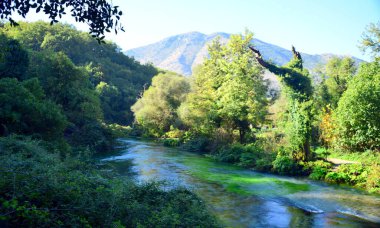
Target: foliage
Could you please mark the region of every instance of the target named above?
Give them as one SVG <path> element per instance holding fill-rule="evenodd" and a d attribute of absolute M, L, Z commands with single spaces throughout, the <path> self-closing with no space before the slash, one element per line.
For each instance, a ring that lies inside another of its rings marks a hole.
<path fill-rule="evenodd" d="M 335 109 L 344 91 L 346 91 L 348 83 L 353 77 L 356 71 L 355 63 L 353 59 L 348 57 L 342 58 L 334 57 L 327 62 L 326 67 L 326 73 L 328 77 L 326 80 L 326 84 L 327 88 L 330 98 L 330 105 Z"/>
<path fill-rule="evenodd" d="M 193 83 L 192 91 L 180 108 L 180 116 L 184 123 L 194 131 L 202 134 L 212 136 L 216 129 L 223 128 L 232 138 L 238 132 L 239 142 L 244 143 L 246 133 L 263 122 L 266 112 L 266 87 L 262 75 L 262 71 L 252 59 L 252 55 L 247 48 L 253 37 L 252 33 L 247 32 L 245 36 L 239 35 L 232 36 L 229 42 L 224 46 L 217 40 L 212 43 L 209 48 L 210 58 L 205 60 L 203 64 L 196 70 Z"/>
<path fill-rule="evenodd" d="M 273 168 L 274 172 L 275 172 L 282 175 L 300 175 L 301 168 L 293 158 L 286 155 L 284 155 L 278 154 L 276 158 L 273 162 Z"/>
<path fill-rule="evenodd" d="M 45 100 L 45 95 L 37 79 L 31 79 L 20 83 L 16 78 L 4 78 L 0 80 L 0 120 L 2 131 L 2 135 L 12 134 L 11 133 L 32 135 L 37 138 L 43 138 L 46 140 L 57 140 L 63 137 L 63 132 L 67 125 L 67 119 L 63 114 L 61 108 L 54 103 L 46 99 Z"/>
<path fill-rule="evenodd" d="M 11 39 L 6 36 L 0 32 L 0 78 L 9 77 L 14 77 L 19 79 L 19 80 L 23 79 L 29 63 L 28 54 L 26 50 L 22 48 L 20 44 L 17 40 Z"/>
<path fill-rule="evenodd" d="M 285 66 L 280 67 L 263 60 L 261 53 L 253 47 L 251 45 L 250 48 L 253 52 L 257 61 L 259 64 L 278 76 L 282 82 L 283 90 L 289 99 L 289 105 L 287 108 L 288 113 L 286 123 L 286 128 L 284 132 L 287 138 L 288 145 L 287 146 L 293 158 L 297 160 L 307 160 L 311 159 L 311 154 L 310 145 L 311 139 L 313 114 L 311 110 L 312 108 L 312 101 L 311 101 L 313 90 L 309 76 L 309 72 L 305 69 L 303 69 L 303 61 L 300 53 L 296 51 L 294 47 L 292 47 L 293 57 Z"/>
<path fill-rule="evenodd" d="M 190 133 L 188 133 L 188 134 L 184 136 L 184 143 L 182 146 L 182 148 L 189 151 L 203 153 L 210 152 L 210 150 L 211 140 L 206 136 L 199 135 L 195 136 Z"/>
<path fill-rule="evenodd" d="M 105 0 L 94 2 L 90 0 L 75 1 L 75 0 L 56 1 L 38 0 L 40 1 L 20 0 L 12 0 L 8 1 L 2 1 L 0 4 L 0 19 L 8 19 L 12 25 L 19 25 L 12 18 L 12 14 L 16 12 L 25 18 L 31 9 L 35 9 L 37 13 L 41 10 L 51 18 L 51 24 L 57 23 L 62 16 L 66 14 L 66 9 L 69 8 L 72 16 L 78 22 L 86 23 L 89 27 L 90 33 L 100 41 L 104 39 L 104 32 L 110 32 L 110 29 L 115 29 L 115 34 L 119 30 L 124 31 L 119 21 L 122 13 L 118 8 L 118 6 L 113 6 Z"/>
<path fill-rule="evenodd" d="M 379 153 L 375 151 L 367 150 L 363 152 L 362 151 L 358 152 L 350 151 L 351 152 L 329 149 L 330 155 L 329 157 L 347 160 L 359 162 L 366 165 L 374 163 L 379 163 L 380 161 L 380 153 Z"/>
<path fill-rule="evenodd" d="M 379 60 L 380 56 L 380 21 L 378 22 L 369 24 L 362 36 L 361 44 L 359 45 L 360 49 L 364 52 L 369 51 L 375 60 Z"/>
<path fill-rule="evenodd" d="M 143 94 L 131 108 L 134 113 L 137 123 L 145 129 L 146 135 L 158 137 L 162 136 L 164 133 L 169 131 L 171 126 L 180 127 L 181 124 L 177 114 L 177 110 L 181 103 L 185 100 L 186 96 L 190 89 L 190 85 L 185 78 L 173 73 L 163 73 L 156 76 L 152 79 L 152 84 Z"/>
<path fill-rule="evenodd" d="M 30 55 L 30 65 L 34 68 L 39 68 L 44 66 L 41 60 L 48 56 L 53 52 L 62 52 L 78 67 L 82 68 L 83 73 L 88 75 L 90 83 L 95 87 L 102 82 L 107 84 L 110 89 L 100 93 L 101 106 L 104 114 L 104 120 L 108 123 L 117 123 L 121 125 L 131 125 L 133 121 L 133 115 L 130 108 L 136 101 L 138 96 L 145 86 L 149 86 L 152 77 L 157 74 L 157 70 L 151 65 L 142 65 L 132 58 L 125 56 L 119 47 L 110 42 L 100 45 L 88 34 L 77 30 L 70 25 L 58 23 L 53 26 L 40 21 L 31 23 L 20 22 L 19 26 L 15 27 L 5 24 L 0 30 L 7 36 L 17 40 L 25 49 L 34 51 Z"/>
<path fill-rule="evenodd" d="M 308 162 L 307 166 L 308 166 L 307 168 L 311 169 L 311 174 L 310 172 L 309 178 L 313 179 L 314 180 L 324 180 L 325 177 L 332 167 L 331 163 L 320 160 L 319 160 L 312 162 Z M 304 168 L 305 170 L 305 167 Z"/>
<path fill-rule="evenodd" d="M 334 120 L 330 106 L 326 106 L 322 111 L 321 119 L 319 125 L 320 135 L 320 139 L 324 145 L 331 147 L 333 144 L 336 140 L 336 134 L 335 130 L 336 128 L 336 124 Z"/>
<path fill-rule="evenodd" d="M 334 119 L 337 125 L 337 135 L 336 140 L 339 147 L 344 149 L 362 151 L 367 149 L 376 150 L 380 150 L 380 77 L 380 62 L 371 62 L 373 63 L 362 64 L 357 75 L 349 83 L 347 91 L 344 93 L 338 104 L 338 106 L 334 113 Z"/>
<path fill-rule="evenodd" d="M 318 158 L 324 159 L 328 159 L 326 158 L 331 154 L 328 149 L 327 149 L 323 147 L 319 147 L 317 148 L 316 148 L 314 152 Z"/>
<path fill-rule="evenodd" d="M 117 138 L 124 138 L 129 137 L 133 129 L 129 126 L 124 126 L 114 123 L 116 124 L 111 124 L 107 125 L 107 128 L 109 128 L 116 139 Z"/>
<path fill-rule="evenodd" d="M 178 138 L 164 138 L 159 140 L 161 141 L 159 142 L 162 142 L 164 146 L 173 147 L 177 147 L 181 144 L 181 140 Z"/>
<path fill-rule="evenodd" d="M 213 154 L 213 157 L 218 160 L 224 162 L 234 163 L 240 166 L 244 167 L 253 168 L 260 171 L 269 171 L 272 167 L 272 162 L 274 158 L 273 154 L 263 151 L 262 147 L 257 143 L 253 143 L 245 145 L 240 144 L 236 143 L 231 145 L 223 147 L 216 152 L 218 153 Z"/>
<path fill-rule="evenodd" d="M 215 220 L 207 211 L 204 204 L 197 196 L 185 189 L 178 188 L 164 192 L 159 184 L 155 183 L 136 185 L 128 179 L 117 177 L 115 173 L 109 172 L 110 167 L 91 164 L 82 159 L 74 158 L 61 159 L 57 154 L 47 152 L 40 142 L 26 138 L 14 137 L 8 137 L 0 139 L 0 159 L 1 163 L 0 170 L 2 177 L 0 181 L 0 215 L 1 224 L 7 226 L 32 226 L 45 227 L 68 226 L 95 226 L 110 227 L 118 224 L 124 227 L 150 227 L 154 226 L 165 227 L 179 226 L 184 227 L 214 227 L 218 226 Z"/>

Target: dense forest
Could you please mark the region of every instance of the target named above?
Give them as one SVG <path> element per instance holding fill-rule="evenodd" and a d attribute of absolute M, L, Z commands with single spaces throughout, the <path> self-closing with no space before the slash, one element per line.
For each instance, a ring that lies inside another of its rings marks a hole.
<path fill-rule="evenodd" d="M 132 107 L 136 120 L 135 128 L 140 129 L 142 136 L 160 138 L 165 145 L 177 146 L 211 155 L 214 159 L 261 171 L 287 175 L 308 176 L 312 179 L 333 183 L 354 185 L 372 192 L 380 193 L 380 92 L 380 72 L 378 42 L 379 36 L 379 25 L 372 24 L 363 37 L 362 48 L 373 53 L 373 61 L 356 64 L 354 60 L 348 57 L 334 57 L 324 66 L 320 66 L 311 73 L 303 68 L 302 56 L 293 48 L 293 59 L 285 66 L 277 66 L 262 59 L 260 51 L 251 46 L 252 33 L 232 36 L 228 43 L 224 45 L 216 39 L 209 47 L 210 57 L 196 69 L 190 80 L 172 73 L 159 74 L 152 79 L 153 83 Z M 276 74 L 281 83 L 281 92 L 274 95 L 268 92 L 269 81 L 263 79 L 264 69 Z M 340 158 L 353 159 L 355 164 L 344 164 L 337 167 L 326 158 L 330 155 Z"/>
<path fill-rule="evenodd" d="M 150 65 L 143 65 L 121 53 L 119 48 L 113 43 L 107 42 L 100 44 L 87 33 L 80 32 L 69 25 L 59 23 L 52 26 L 44 21 L 34 23 L 20 23 L 15 27 L 8 23 L 0 25 L 0 128 L 1 132 L 0 145 L 1 176 L 0 185 L 0 226 L 32 226 L 45 227 L 68 226 L 91 226 L 114 227 L 127 226 L 140 227 L 158 225 L 163 226 L 175 226 L 181 224 L 188 227 L 197 225 L 208 226 L 217 226 L 215 219 L 209 215 L 202 201 L 190 191 L 180 188 L 165 191 L 156 183 L 138 185 L 129 179 L 117 178 L 117 174 L 109 171 L 112 167 L 96 162 L 92 157 L 96 154 L 107 153 L 114 148 L 116 138 L 120 132 L 128 131 L 127 125 L 132 125 L 133 115 L 130 108 L 144 87 L 150 85 L 153 76 L 159 73 L 158 69 Z"/>

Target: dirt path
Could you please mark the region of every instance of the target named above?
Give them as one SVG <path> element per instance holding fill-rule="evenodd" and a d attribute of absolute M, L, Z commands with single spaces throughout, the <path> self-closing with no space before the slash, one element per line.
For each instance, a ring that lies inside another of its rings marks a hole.
<path fill-rule="evenodd" d="M 334 158 L 327 158 L 328 161 L 336 165 L 349 164 L 359 164 L 360 162 L 345 160 Z"/>
<path fill-rule="evenodd" d="M 339 166 L 343 164 L 359 164 L 360 162 L 346 160 L 334 158 L 327 158 L 327 160 L 332 163 L 333 163 L 333 171 L 336 171 Z"/>

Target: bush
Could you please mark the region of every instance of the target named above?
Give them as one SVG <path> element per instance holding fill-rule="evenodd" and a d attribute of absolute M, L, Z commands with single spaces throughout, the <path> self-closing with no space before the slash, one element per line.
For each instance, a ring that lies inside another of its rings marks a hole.
<path fill-rule="evenodd" d="M 257 143 L 253 143 L 244 145 L 237 143 L 222 148 L 217 151 L 213 156 L 216 160 L 223 162 L 233 163 L 239 166 L 249 168 L 253 168 L 259 171 L 270 171 L 272 167 L 272 163 L 274 159 L 274 153 L 268 153 L 264 152 L 262 148 Z"/>
<path fill-rule="evenodd" d="M 163 138 L 165 139 L 160 139 L 160 142 L 162 142 L 164 146 L 172 147 L 176 147 L 180 145 L 181 143 L 180 139 L 176 138 Z"/>
<path fill-rule="evenodd" d="M 107 128 L 111 130 L 112 134 L 115 138 L 125 137 L 129 137 L 133 129 L 129 126 L 125 126 L 114 123 L 112 124 L 106 125 Z"/>
<path fill-rule="evenodd" d="M 318 147 L 315 151 L 315 153 L 317 156 L 317 158 L 327 159 L 327 157 L 331 154 L 326 148 L 322 147 Z"/>
<path fill-rule="evenodd" d="M 276 159 L 273 162 L 273 170 L 277 173 L 283 175 L 294 175 L 299 174 L 300 170 L 301 170 L 299 165 L 290 157 L 289 156 L 277 155 Z"/>
<path fill-rule="evenodd" d="M 185 136 L 185 140 L 183 145 L 183 149 L 194 152 L 199 152 L 204 153 L 209 152 L 210 139 L 207 138 L 209 137 L 203 136 L 199 136 L 192 138 L 194 137 L 186 138 Z"/>
<path fill-rule="evenodd" d="M 326 174 L 325 179 L 327 182 L 334 183 L 347 183 L 349 179 L 349 177 L 346 173 L 336 172 L 330 172 Z"/>
<path fill-rule="evenodd" d="M 374 163 L 372 165 L 367 168 L 368 172 L 368 175 L 366 180 L 365 187 L 369 192 L 373 192 L 378 193 L 380 194 L 380 164 Z"/>
<path fill-rule="evenodd" d="M 331 163 L 330 163 L 323 161 L 319 160 L 314 162 L 310 162 L 307 164 L 307 168 L 312 171 L 311 172 L 309 176 L 309 178 L 313 179 L 314 180 L 323 180 L 329 171 L 332 167 Z"/>

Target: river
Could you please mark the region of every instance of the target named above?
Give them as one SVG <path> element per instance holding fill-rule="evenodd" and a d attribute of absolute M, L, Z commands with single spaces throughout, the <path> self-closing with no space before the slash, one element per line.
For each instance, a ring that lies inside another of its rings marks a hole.
<path fill-rule="evenodd" d="M 177 148 L 169 148 L 153 142 L 126 139 L 121 141 L 127 146 L 115 155 L 101 159 L 105 162 L 112 163 L 119 173 L 123 175 L 132 175 L 139 182 L 152 181 L 164 181 L 166 189 L 178 186 L 185 186 L 199 195 L 206 203 L 210 211 L 216 215 L 226 227 L 380 227 L 380 196 L 368 194 L 353 188 L 335 185 L 330 185 L 323 182 L 312 181 L 304 178 L 293 178 L 260 173 L 226 164 L 214 161 L 204 156 L 184 151 Z"/>

